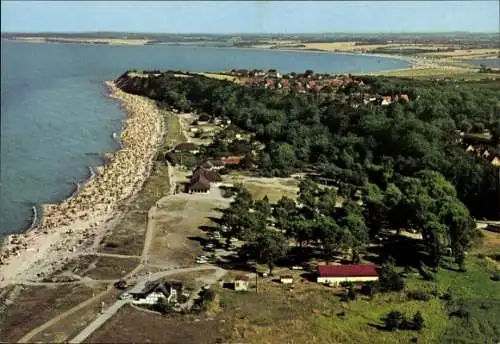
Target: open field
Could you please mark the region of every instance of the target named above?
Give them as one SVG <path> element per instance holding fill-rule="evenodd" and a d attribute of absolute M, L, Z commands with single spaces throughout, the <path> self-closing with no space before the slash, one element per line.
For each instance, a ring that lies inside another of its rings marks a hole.
<path fill-rule="evenodd" d="M 378 75 L 394 77 L 425 78 L 447 78 L 457 80 L 478 80 L 494 78 L 498 78 L 498 75 L 485 73 L 481 73 L 459 69 L 431 68 L 424 68 L 420 69 L 410 69 L 378 72 L 369 74 Z"/>
<path fill-rule="evenodd" d="M 196 73 L 198 74 L 207 77 L 219 80 L 237 81 L 237 79 L 236 78 L 232 76 L 215 73 Z"/>
<path fill-rule="evenodd" d="M 65 285 L 61 286 L 17 286 L 22 289 L 19 294 L 15 299 L 15 303 L 7 306 L 6 310 L 0 317 L 0 338 L 9 342 L 13 342 L 19 339 L 30 330 L 44 323 L 53 317 L 69 309 L 83 301 L 104 290 L 103 286 L 91 288 L 80 285 Z"/>
<path fill-rule="evenodd" d="M 166 124 L 167 132 L 164 139 L 164 146 L 171 147 L 183 142 L 188 141 L 185 135 L 180 121 L 179 116 L 167 111 L 164 111 L 165 120 Z"/>
<path fill-rule="evenodd" d="M 422 56 L 440 57 L 444 58 L 463 59 L 474 59 L 488 57 L 497 57 L 500 52 L 500 49 L 474 49 L 470 50 L 458 50 L 445 52 L 441 52 L 423 53 Z"/>
<path fill-rule="evenodd" d="M 336 338 L 335 343 L 404 343 L 416 336 L 421 343 L 439 343 L 447 331 L 457 325 L 454 319 L 448 319 L 444 302 L 436 298 L 426 302 L 407 300 L 405 293 L 390 293 L 376 295 L 373 301 L 359 295 L 356 301 L 345 303 L 341 302 L 334 289 L 323 287 L 307 281 L 296 278 L 294 292 L 288 292 L 286 287 L 268 279 L 259 281 L 259 294 L 253 290 L 240 294 L 227 290 L 220 290 L 222 313 L 232 327 L 232 340 L 253 343 L 323 343 L 330 342 L 331 338 Z M 461 273 L 442 268 L 437 276 L 438 288 L 443 293 L 450 287 L 456 297 L 472 300 L 496 300 L 500 303 L 500 289 L 497 282 L 490 280 L 492 269 L 473 256 L 467 262 L 467 273 Z M 417 310 L 421 311 L 425 320 L 425 327 L 421 332 L 409 331 L 388 332 L 377 328 L 384 325 L 381 318 L 392 310 L 399 310 L 411 317 Z M 430 292 L 434 287 L 434 282 L 426 282 L 416 275 L 411 275 L 407 280 L 407 290 L 423 289 Z M 488 323 L 489 329 L 487 333 L 500 333 L 500 327 L 497 323 L 495 328 L 491 317 Z M 478 324 L 462 326 L 463 333 L 475 333 Z M 337 317 L 338 312 L 345 312 L 345 317 Z"/>
<path fill-rule="evenodd" d="M 84 255 L 76 258 L 64 265 L 60 271 L 51 277 L 52 278 L 66 274 L 75 275 L 82 277 L 89 277 L 98 280 L 108 280 L 120 278 L 120 277 L 133 270 L 139 263 L 139 259 L 136 257 L 127 258 L 90 255 Z"/>
<path fill-rule="evenodd" d="M 417 273 L 410 273 L 406 280 L 406 291 L 378 294 L 372 299 L 358 294 L 356 301 L 342 302 L 338 293 L 343 289 L 326 287 L 310 281 L 307 276 L 301 277 L 302 271 L 290 271 L 286 268 L 276 268 L 274 275 L 294 274 L 294 290 L 289 292 L 289 287 L 273 281 L 273 277 L 258 279 L 258 294 L 253 279 L 248 292 L 237 292 L 217 287 L 217 305 L 209 308 L 209 314 L 217 320 L 209 333 L 210 338 L 221 338 L 228 342 L 260 343 L 406 343 L 416 337 L 421 343 L 455 343 L 458 335 L 472 342 L 485 342 L 500 334 L 499 324 L 491 315 L 499 314 L 500 290 L 498 283 L 490 279 L 495 267 L 486 260 L 477 256 L 480 251 L 472 251 L 466 261 L 467 272 L 457 272 L 451 262 L 445 258 L 436 276 L 437 288 L 441 295 L 451 288 L 455 299 L 463 299 L 471 313 L 470 321 L 449 317 L 446 302 L 434 297 L 427 301 L 409 300 L 405 293 L 410 290 L 423 290 L 430 294 L 436 287 L 436 282 L 423 280 Z M 131 335 L 137 335 L 137 341 L 154 340 L 153 335 L 168 335 L 173 327 L 180 333 L 194 330 L 191 317 L 172 318 L 146 314 L 139 316 L 128 310 L 122 312 L 91 338 L 103 342 L 123 342 L 127 337 L 116 329 L 121 326 Z M 425 322 L 422 331 L 400 331 L 392 332 L 383 330 L 383 317 L 392 310 L 398 310 L 411 317 L 419 310 L 422 314 Z M 487 237 L 486 244 L 489 249 L 498 249 L 497 235 Z M 191 337 L 186 337 L 186 342 L 191 343 Z M 200 324 L 205 324 L 201 316 Z"/>
<path fill-rule="evenodd" d="M 211 218 L 220 216 L 219 208 L 227 207 L 229 200 L 223 198 L 220 194 L 218 187 L 214 186 L 209 194 L 177 194 L 161 201 L 157 212 L 155 232 L 150 251 L 149 263 L 154 264 L 160 264 L 168 261 L 168 265 L 174 267 L 182 267 L 192 265 L 197 254 L 201 253 L 201 247 L 195 238 L 204 236 L 201 226 L 209 227 L 214 225 Z"/>
<path fill-rule="evenodd" d="M 111 290 L 111 291 L 87 306 L 64 318 L 39 333 L 30 340 L 30 342 L 59 343 L 64 343 L 66 342 L 75 336 L 100 314 L 101 306 L 101 302 L 104 302 L 105 307 L 112 305 L 115 301 L 119 293 L 115 290 Z"/>
<path fill-rule="evenodd" d="M 89 342 L 108 343 L 131 343 L 129 342 L 177 344 L 179 343 L 188 344 L 211 344 L 217 342 L 217 339 L 225 339 L 218 331 L 221 325 L 217 319 L 212 319 L 204 317 L 178 316 L 164 316 L 143 312 L 136 310 L 131 307 L 123 307 L 113 318 L 100 329 L 93 334 L 88 340 Z"/>
<path fill-rule="evenodd" d="M 214 274 L 217 270 L 208 268 L 204 270 L 188 272 L 173 274 L 161 279 L 163 281 L 179 281 L 183 282 L 185 289 L 193 291 L 202 286 L 203 282 L 203 277 L 209 275 Z"/>
<path fill-rule="evenodd" d="M 232 173 L 224 178 L 224 183 L 230 183 L 235 184 L 242 183 L 252 195 L 253 199 L 261 199 L 267 196 L 272 203 L 278 201 L 282 196 L 286 196 L 292 199 L 296 199 L 299 191 L 298 187 L 299 181 L 293 177 L 285 178 L 263 178 L 251 177 L 236 173 Z"/>

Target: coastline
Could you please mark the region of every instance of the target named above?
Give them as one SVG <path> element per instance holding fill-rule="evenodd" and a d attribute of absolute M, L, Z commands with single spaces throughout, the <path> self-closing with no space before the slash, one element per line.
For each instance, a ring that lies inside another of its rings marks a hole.
<path fill-rule="evenodd" d="M 113 82 L 106 81 L 106 96 L 119 100 L 121 109 L 126 112 L 126 117 L 122 124 L 120 135 L 121 147 L 118 151 L 108 154 L 112 156 L 109 163 L 103 167 L 95 168 L 90 167 L 94 173 L 68 198 L 57 204 L 41 204 L 37 222 L 27 232 L 7 236 L 0 251 L 0 287 L 22 280 L 36 280 L 56 269 L 67 261 L 81 254 L 96 250 L 98 243 L 94 239 L 111 229 L 120 215 L 117 207 L 134 197 L 141 188 L 150 174 L 155 156 L 165 131 L 163 117 L 154 103 L 147 98 L 128 94 L 120 90 Z"/>

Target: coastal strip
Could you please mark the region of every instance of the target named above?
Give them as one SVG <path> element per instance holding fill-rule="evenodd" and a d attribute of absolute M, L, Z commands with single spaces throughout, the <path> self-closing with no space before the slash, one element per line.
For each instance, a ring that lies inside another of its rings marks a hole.
<path fill-rule="evenodd" d="M 139 191 L 150 174 L 155 156 L 165 130 L 163 117 L 154 102 L 144 97 L 128 94 L 117 88 L 113 82 L 106 82 L 109 97 L 119 100 L 123 109 L 127 114 L 120 135 L 121 149 L 109 155 L 109 163 L 102 167 L 87 180 L 73 196 L 57 204 L 45 204 L 41 206 L 41 213 L 35 226 L 26 233 L 9 236 L 0 254 L 0 287 L 20 280 L 37 280 L 61 266 L 66 261 L 92 249 L 95 237 L 110 229 L 111 220 L 119 216 L 118 205 L 130 199 Z"/>

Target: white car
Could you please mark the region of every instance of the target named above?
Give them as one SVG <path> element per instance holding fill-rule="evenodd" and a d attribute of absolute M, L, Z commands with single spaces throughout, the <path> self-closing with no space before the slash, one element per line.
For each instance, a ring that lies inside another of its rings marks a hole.
<path fill-rule="evenodd" d="M 119 297 L 120 300 L 129 300 L 133 298 L 134 297 L 130 294 L 126 292 L 125 292 L 119 295 Z"/>
<path fill-rule="evenodd" d="M 207 260 L 197 259 L 196 262 L 198 264 L 207 264 L 208 262 Z"/>

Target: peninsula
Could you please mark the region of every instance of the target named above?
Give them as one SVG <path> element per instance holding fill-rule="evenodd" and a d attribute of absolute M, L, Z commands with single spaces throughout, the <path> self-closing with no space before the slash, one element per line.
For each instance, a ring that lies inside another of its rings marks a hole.
<path fill-rule="evenodd" d="M 173 342 L 196 343 L 221 341 L 252 342 L 325 342 L 325 338 L 336 338 L 345 343 L 420 341 L 427 343 L 452 342 L 457 338 L 483 341 L 498 335 L 499 293 L 499 209 L 500 123 L 497 115 L 500 89 L 494 72 L 479 80 L 404 78 L 357 75 L 332 75 L 309 70 L 285 73 L 275 69 L 238 69 L 217 73 L 193 73 L 178 71 L 127 71 L 109 84 L 110 96 L 119 99 L 128 115 L 121 134 L 122 147 L 75 196 L 56 205 L 45 205 L 40 224 L 26 234 L 11 236 L 0 265 L 2 309 L 8 316 L 0 320 L 3 339 L 22 342 L 160 342 L 167 338 Z M 477 333 L 478 324 L 489 330 Z"/>

